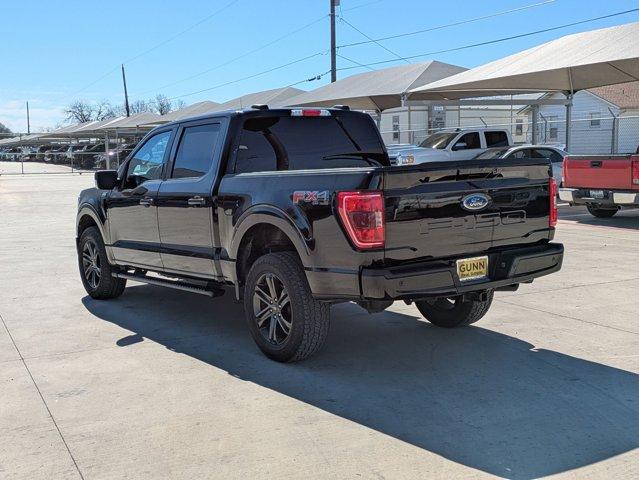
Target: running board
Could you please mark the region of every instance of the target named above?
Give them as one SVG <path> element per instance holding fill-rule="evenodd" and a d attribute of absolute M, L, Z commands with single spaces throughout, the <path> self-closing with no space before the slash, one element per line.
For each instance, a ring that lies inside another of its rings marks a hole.
<path fill-rule="evenodd" d="M 222 296 L 224 294 L 224 290 L 215 288 L 213 289 L 208 289 L 202 286 L 191 284 L 185 282 L 166 280 L 159 278 L 152 278 L 145 275 L 140 275 L 125 273 L 119 273 L 117 272 L 112 274 L 114 277 L 160 286 L 171 288 L 212 297 Z"/>

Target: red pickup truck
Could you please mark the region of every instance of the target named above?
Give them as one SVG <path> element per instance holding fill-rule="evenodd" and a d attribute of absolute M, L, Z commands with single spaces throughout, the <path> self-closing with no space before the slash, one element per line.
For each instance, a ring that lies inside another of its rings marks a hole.
<path fill-rule="evenodd" d="M 607 218 L 614 216 L 622 208 L 639 208 L 639 154 L 627 155 L 568 156 L 564 159 L 562 187 L 559 191 L 560 200 L 565 201 L 573 205 L 585 205 L 590 213 L 596 217 Z"/>

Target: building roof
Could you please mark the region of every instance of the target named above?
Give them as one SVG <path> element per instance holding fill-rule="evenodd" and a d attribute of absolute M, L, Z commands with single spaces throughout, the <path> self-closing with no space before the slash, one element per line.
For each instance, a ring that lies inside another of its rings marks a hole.
<path fill-rule="evenodd" d="M 609 102 L 622 109 L 639 108 L 639 81 L 625 83 L 588 89 L 589 92 Z"/>

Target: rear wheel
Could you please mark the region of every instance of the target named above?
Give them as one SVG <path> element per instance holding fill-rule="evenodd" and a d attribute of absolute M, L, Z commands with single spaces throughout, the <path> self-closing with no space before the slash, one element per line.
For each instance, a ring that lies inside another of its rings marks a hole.
<path fill-rule="evenodd" d="M 469 325 L 478 321 L 486 314 L 490 307 L 493 299 L 493 290 L 487 290 L 483 300 L 478 299 L 466 299 L 462 296 L 432 299 L 415 302 L 418 309 L 423 316 L 431 323 L 437 326 L 447 328 L 455 328 Z"/>
<path fill-rule="evenodd" d="M 126 279 L 117 278 L 112 276 L 113 269 L 108 262 L 106 251 L 100 232 L 96 227 L 89 227 L 83 231 L 80 237 L 78 248 L 78 255 L 79 267 L 82 281 L 86 291 L 92 298 L 99 299 L 108 299 L 120 296 L 123 292 L 126 285 Z"/>
<path fill-rule="evenodd" d="M 280 362 L 298 361 L 309 357 L 321 348 L 325 341 L 328 332 L 330 320 L 330 305 L 313 298 L 301 265 L 297 257 L 288 251 L 264 255 L 255 261 L 248 274 L 244 292 L 244 303 L 246 319 L 252 336 L 258 346 L 267 357 Z"/>
<path fill-rule="evenodd" d="M 595 207 L 587 204 L 587 209 L 589 213 L 598 218 L 609 218 L 613 216 L 618 212 L 618 208 L 603 208 Z"/>

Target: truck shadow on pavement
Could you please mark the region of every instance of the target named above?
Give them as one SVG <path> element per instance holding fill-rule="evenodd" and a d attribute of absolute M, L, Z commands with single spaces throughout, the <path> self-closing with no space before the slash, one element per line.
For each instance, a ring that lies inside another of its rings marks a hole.
<path fill-rule="evenodd" d="M 565 220 L 572 221 L 578 224 L 616 229 L 639 230 L 639 210 L 624 210 L 618 213 L 613 218 L 598 218 L 589 214 L 585 208 L 574 208 L 574 212 L 567 210 L 562 210 L 559 217 L 560 220 Z"/>
<path fill-rule="evenodd" d="M 433 327 L 415 315 L 387 312 L 370 316 L 354 304 L 335 305 L 327 346 L 316 356 L 299 364 L 279 364 L 265 358 L 256 348 L 244 323 L 243 308 L 232 301 L 232 292 L 216 300 L 150 286 L 132 286 L 116 301 L 102 302 L 85 297 L 82 303 L 95 315 L 134 333 L 116 341 L 121 348 L 142 341 L 155 341 L 171 350 L 190 356 L 237 377 L 275 391 L 459 463 L 504 478 L 533 479 L 593 464 L 639 447 L 639 380 L 633 373 L 548 350 L 536 349 L 529 343 L 479 327 L 449 331 Z"/>

